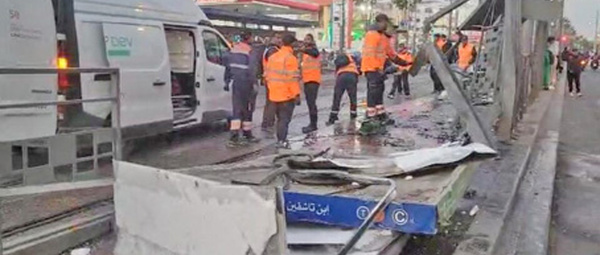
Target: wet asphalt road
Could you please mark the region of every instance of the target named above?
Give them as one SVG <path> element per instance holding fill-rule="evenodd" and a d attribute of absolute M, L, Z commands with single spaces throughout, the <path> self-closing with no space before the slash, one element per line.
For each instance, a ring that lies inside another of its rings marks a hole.
<path fill-rule="evenodd" d="M 253 131 L 255 135 L 262 139 L 257 145 L 231 149 L 224 146 L 230 134 L 225 130 L 224 125 L 215 125 L 196 128 L 175 134 L 167 139 L 163 137 L 154 139 L 137 144 L 136 148 L 127 160 L 136 163 L 168 169 L 172 169 L 219 163 L 269 148 L 276 142 L 273 136 L 265 133 L 260 130 L 265 99 L 264 90 L 261 90 L 257 98 L 257 108 L 254 113 L 253 123 L 255 127 Z M 319 127 L 324 127 L 330 111 L 333 98 L 334 80 L 333 74 L 326 74 L 323 78 L 323 82 L 320 88 L 317 103 L 319 110 L 319 118 L 318 123 Z M 289 140 L 302 135 L 301 128 L 309 123 L 306 103 L 303 98 L 302 104 L 294 109 L 294 117 L 290 126 Z M 433 89 L 428 72 L 421 72 L 420 74 L 410 79 L 413 98 L 421 97 L 429 94 Z M 358 85 L 359 113 L 365 110 L 365 106 L 360 103 L 366 96 L 366 81 L 362 76 Z M 340 114 L 340 119 L 349 118 L 349 100 L 344 94 Z M 385 99 L 386 105 L 396 105 L 407 99 L 398 96 L 395 100 Z M 393 77 L 389 77 L 386 83 L 386 93 L 390 90 Z"/>
<path fill-rule="evenodd" d="M 589 70 L 582 74 L 582 86 L 583 98 L 566 98 L 564 106 L 560 136 L 554 198 L 550 254 L 555 255 L 600 255 L 600 212 L 600 161 L 600 101 L 600 73 Z"/>

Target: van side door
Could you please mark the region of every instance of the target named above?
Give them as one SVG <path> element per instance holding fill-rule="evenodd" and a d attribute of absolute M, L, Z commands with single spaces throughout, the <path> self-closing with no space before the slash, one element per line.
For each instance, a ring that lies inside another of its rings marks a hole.
<path fill-rule="evenodd" d="M 145 133 L 137 135 L 148 135 L 158 133 L 172 128 L 173 114 L 171 99 L 171 85 L 169 55 L 164 29 L 161 23 L 145 23 L 141 24 L 125 23 L 127 24 L 103 23 L 103 29 L 106 54 L 110 67 L 120 68 L 121 104 L 121 122 L 123 127 L 131 127 L 152 125 L 153 130 L 139 129 Z"/>
<path fill-rule="evenodd" d="M 56 68 L 57 46 L 53 7 L 51 1 L 43 0 L 1 0 L 0 5 L 2 12 L 0 16 L 0 50 L 0 67 L 9 68 Z M 11 141 L 55 135 L 57 125 L 57 117 L 56 106 L 42 106 L 27 108 L 15 108 L 0 110 L 0 141 Z M 29 103 L 57 100 L 57 74 L 0 74 L 0 104 Z"/>
<path fill-rule="evenodd" d="M 201 95 L 199 95 L 201 108 L 203 112 L 230 111 L 231 107 L 231 95 L 223 89 L 225 84 L 224 79 L 224 73 L 225 69 L 223 61 L 223 56 L 229 51 L 229 47 L 225 41 L 216 30 L 206 27 L 201 27 L 198 34 L 199 50 L 200 65 L 198 65 L 199 71 L 204 73 L 203 78 L 199 81 L 201 85 Z"/>

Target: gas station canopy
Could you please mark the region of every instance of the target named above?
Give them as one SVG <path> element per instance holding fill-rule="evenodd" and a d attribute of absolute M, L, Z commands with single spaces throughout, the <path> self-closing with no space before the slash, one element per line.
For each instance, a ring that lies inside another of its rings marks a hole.
<path fill-rule="evenodd" d="M 312 27 L 317 25 L 317 22 L 298 20 L 289 19 L 269 16 L 260 14 L 249 16 L 242 12 L 233 11 L 221 8 L 207 8 L 203 7 L 202 9 L 208 18 L 213 20 L 234 21 L 243 21 L 247 23 L 251 23 L 258 24 L 275 26 L 292 27 Z"/>
<path fill-rule="evenodd" d="M 318 3 L 305 2 L 290 0 L 196 0 L 196 3 L 203 8 L 216 8 L 228 11 L 256 15 L 287 15 L 291 14 L 296 15 L 309 14 L 318 12 L 320 7 Z"/>

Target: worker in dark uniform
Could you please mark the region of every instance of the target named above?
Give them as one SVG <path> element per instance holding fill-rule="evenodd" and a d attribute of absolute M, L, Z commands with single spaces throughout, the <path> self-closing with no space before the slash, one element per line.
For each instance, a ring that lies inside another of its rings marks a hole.
<path fill-rule="evenodd" d="M 240 35 L 240 42 L 235 44 L 229 53 L 224 56 L 225 72 L 224 78 L 225 84 L 225 91 L 232 91 L 233 116 L 230 125 L 231 137 L 228 145 L 231 146 L 245 145 L 243 144 L 258 142 L 258 139 L 253 136 L 252 131 L 252 113 L 255 97 L 254 85 L 256 82 L 256 67 L 259 60 L 255 58 L 256 54 L 252 54 L 252 49 L 249 44 L 252 36 L 250 32 L 242 32 Z M 240 129 L 242 132 L 240 136 Z"/>
<path fill-rule="evenodd" d="M 446 55 L 447 58 L 450 63 L 455 62 L 450 57 L 452 45 L 447 39 L 446 35 L 435 34 L 434 37 L 434 41 L 435 45 L 442 53 Z M 434 88 L 434 93 L 441 93 L 446 90 L 445 89 L 437 73 L 433 67 L 432 65 L 430 68 L 430 76 L 433 82 Z"/>
<path fill-rule="evenodd" d="M 265 71 L 269 57 L 271 56 L 279 50 L 282 44 L 282 35 L 279 33 L 275 33 L 270 42 L 263 52 L 261 64 L 262 70 L 262 84 L 267 90 L 266 96 L 268 93 L 268 87 L 265 79 L 266 75 Z M 263 131 L 270 133 L 274 133 L 275 117 L 275 109 L 273 104 L 267 96 L 263 113 L 263 120 L 261 126 Z"/>
<path fill-rule="evenodd" d="M 339 54 L 334 61 L 336 68 L 336 82 L 334 92 L 333 103 L 329 119 L 326 123 L 326 125 L 332 125 L 338 120 L 338 116 L 340 109 L 341 99 L 344 92 L 347 92 L 350 102 L 350 115 L 351 119 L 355 119 L 357 116 L 357 89 L 359 70 L 357 64 L 357 62 L 351 54 Z"/>
<path fill-rule="evenodd" d="M 311 34 L 306 34 L 303 44 L 300 50 L 302 54 L 301 71 L 302 80 L 304 85 L 304 90 L 308 108 L 310 121 L 309 125 L 302 128 L 302 132 L 305 134 L 313 132 L 317 130 L 317 126 L 318 114 L 316 102 L 321 81 L 321 62 L 320 53 L 316 46 L 313 35 Z"/>

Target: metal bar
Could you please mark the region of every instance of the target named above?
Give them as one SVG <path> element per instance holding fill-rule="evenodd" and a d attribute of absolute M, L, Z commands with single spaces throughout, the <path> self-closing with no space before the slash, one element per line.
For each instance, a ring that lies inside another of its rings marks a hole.
<path fill-rule="evenodd" d="M 103 72 L 116 73 L 120 70 L 116 68 L 67 68 L 63 69 L 51 68 L 0 68 L 0 74 L 7 75 L 31 74 L 49 74 L 68 73 L 66 74 L 75 73 L 98 73 Z"/>
<path fill-rule="evenodd" d="M 80 99 L 61 101 L 46 101 L 26 103 L 4 104 L 0 104 L 0 109 L 25 108 L 29 108 L 43 106 L 55 105 L 59 106 L 68 105 L 76 105 L 84 103 L 105 102 L 112 102 L 118 99 L 114 97 L 104 97 L 106 98 L 84 99 Z"/>
<path fill-rule="evenodd" d="M 19 187 L 13 188 L 8 188 L 0 189 L 0 198 L 14 197 L 17 196 L 33 195 L 42 193 L 59 192 L 93 188 L 111 186 L 113 185 L 114 181 L 113 179 L 98 179 L 100 180 L 82 181 L 75 182 L 69 183 L 59 183 L 42 185 L 30 186 Z"/>
<path fill-rule="evenodd" d="M 427 34 L 431 28 L 431 24 L 435 23 L 438 20 L 449 13 L 460 7 L 464 4 L 468 2 L 470 0 L 461 0 L 454 2 L 447 6 L 443 8 L 442 9 L 425 20 L 423 23 L 424 31 L 423 29 L 424 34 Z"/>
<path fill-rule="evenodd" d="M 114 86 L 113 96 L 116 98 L 116 102 L 113 105 L 112 113 L 112 118 L 111 122 L 113 127 L 114 132 L 113 139 L 113 148 L 114 156 L 113 160 L 122 160 L 123 158 L 122 152 L 123 146 L 122 142 L 121 119 L 121 100 L 120 73 L 118 70 L 114 75 L 114 81 L 116 86 Z"/>
<path fill-rule="evenodd" d="M 491 140 L 485 128 L 476 112 L 468 99 L 468 97 L 461 88 L 460 83 L 452 71 L 446 60 L 442 56 L 442 54 L 433 43 L 429 42 L 425 47 L 430 62 L 436 71 L 448 94 L 450 101 L 456 109 L 461 119 L 466 121 L 466 127 L 469 134 L 474 142 L 481 143 L 493 148 Z"/>

